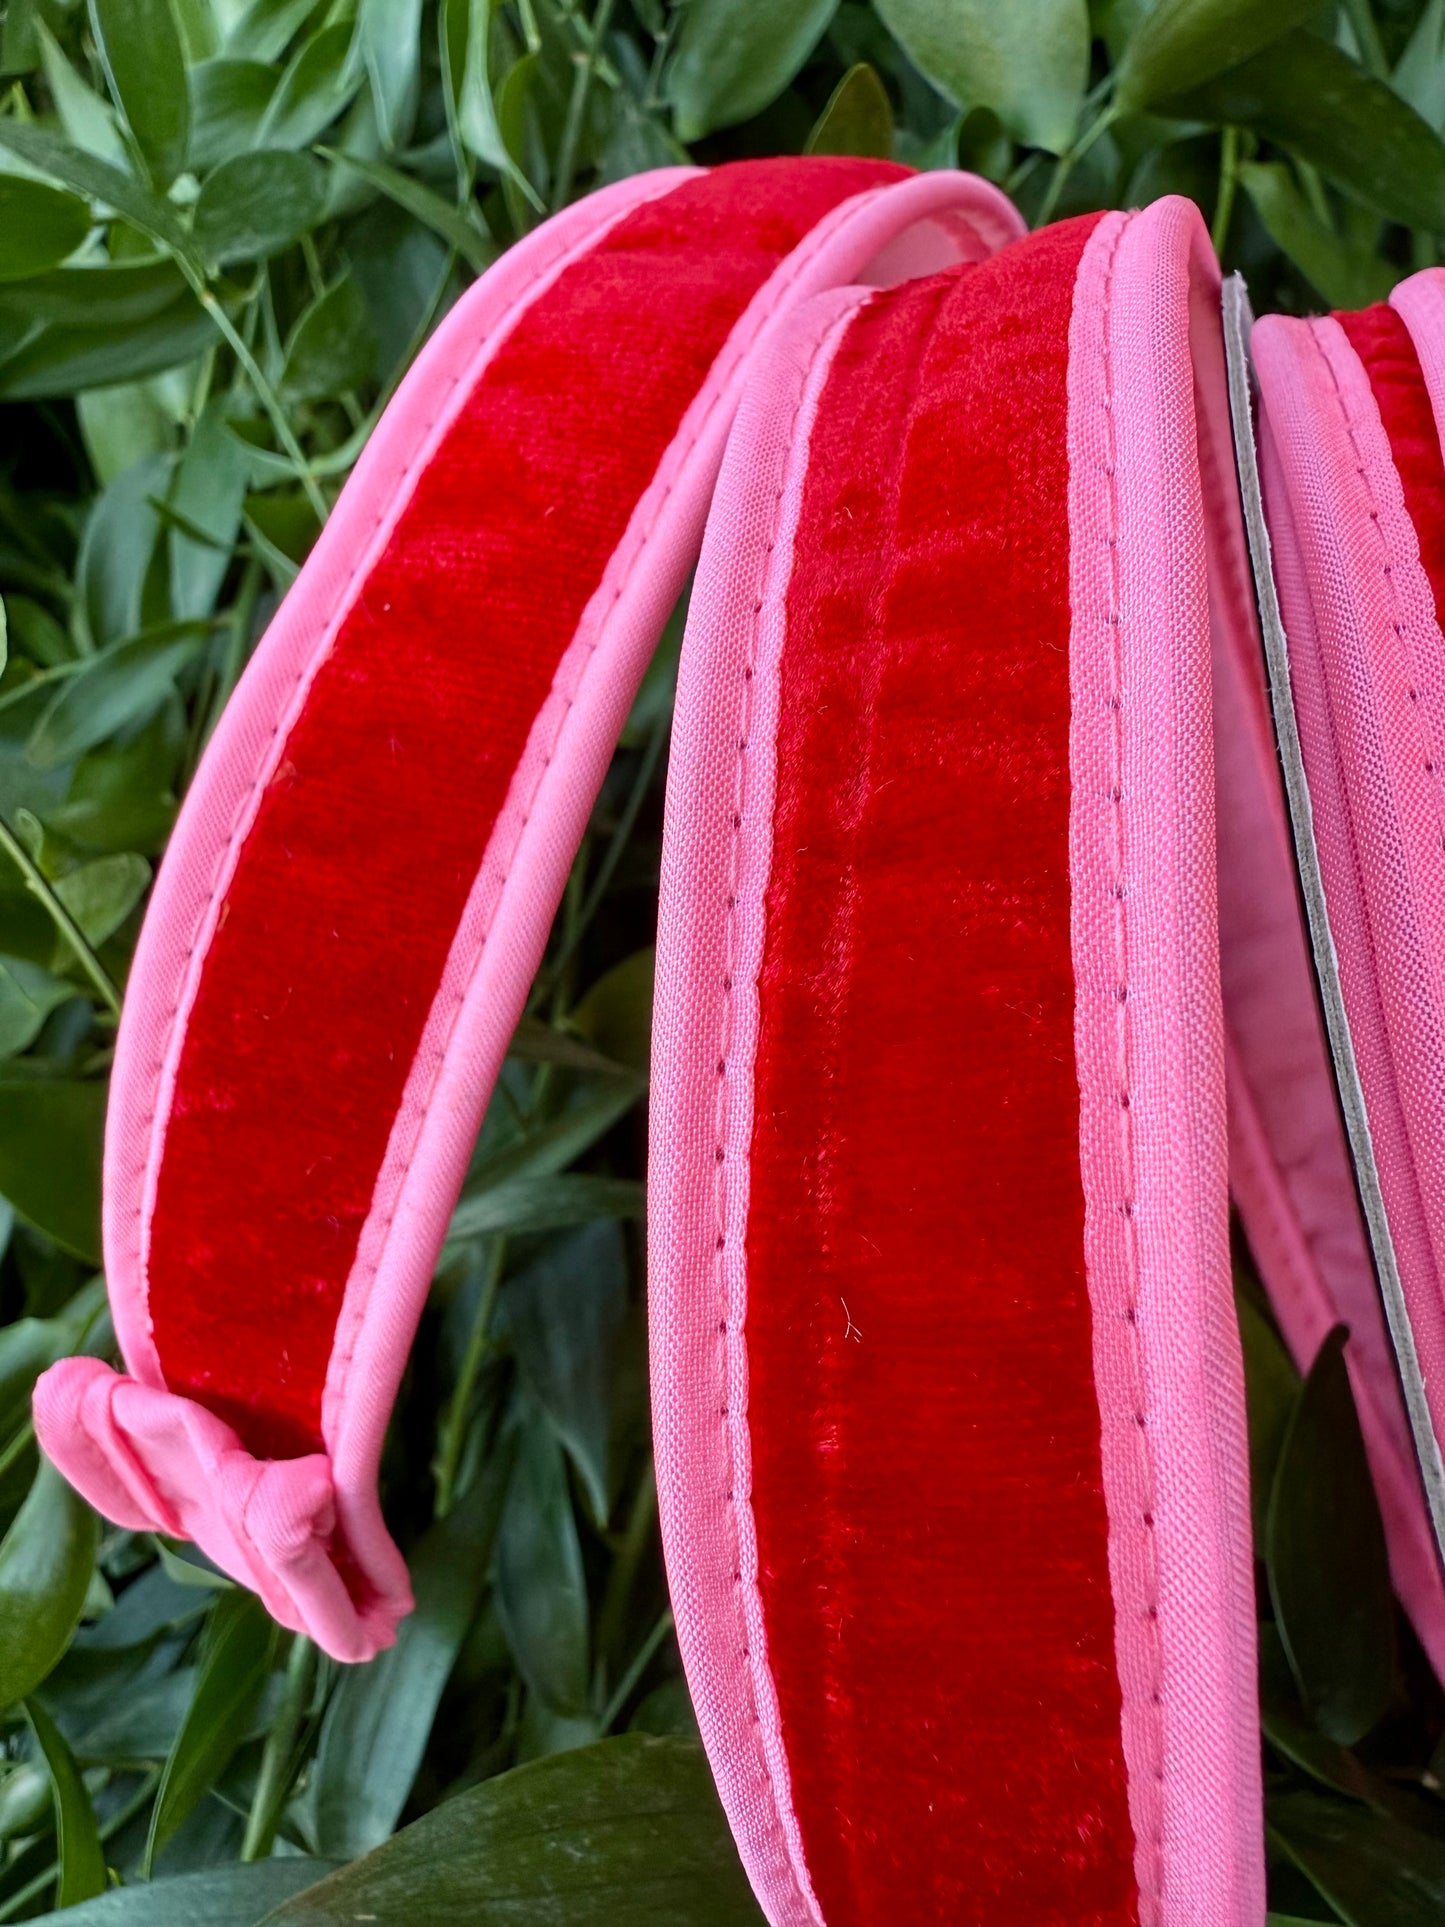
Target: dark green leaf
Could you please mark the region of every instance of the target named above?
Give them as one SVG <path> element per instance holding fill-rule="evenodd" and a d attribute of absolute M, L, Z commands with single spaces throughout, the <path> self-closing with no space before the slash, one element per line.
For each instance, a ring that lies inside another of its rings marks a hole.
<path fill-rule="evenodd" d="M 1445 1909 L 1445 1842 L 1410 1829 L 1355 1803 L 1301 1788 L 1277 1794 L 1270 1800 L 1268 1825 L 1271 1838 L 1304 1873 L 1350 1927 L 1415 1927 L 1440 1918 Z"/>
<path fill-rule="evenodd" d="M 499 1232 L 534 1233 L 571 1227 L 605 1219 L 640 1219 L 645 1213 L 645 1190 L 638 1181 L 583 1174 L 514 1177 L 468 1192 L 454 1212 L 448 1231 L 449 1244 Z"/>
<path fill-rule="evenodd" d="M 1389 1703 L 1394 1667 L 1393 1601 L 1384 1537 L 1344 1359 L 1346 1328 L 1337 1326 L 1324 1341 L 1301 1390 L 1282 1444 L 1268 1512 L 1265 1551 L 1277 1623 L 1304 1702 L 1324 1733 L 1347 1746 L 1357 1741 L 1379 1721 Z"/>
<path fill-rule="evenodd" d="M 1445 0 L 1427 0 L 1411 36 L 1394 69 L 1391 82 L 1394 90 L 1439 133 L 1445 126 Z"/>
<path fill-rule="evenodd" d="M 668 96 L 674 108 L 678 138 L 689 143 L 715 130 L 752 117 L 777 97 L 797 73 L 825 31 L 837 7 L 837 0 L 796 0 L 796 4 L 780 6 L 773 0 L 713 0 L 686 9 L 668 81 Z"/>
<path fill-rule="evenodd" d="M 268 64 L 253 60 L 220 57 L 201 62 L 189 70 L 191 105 L 191 167 L 203 174 L 225 160 L 260 143 L 258 137 L 277 86 L 276 74 Z"/>
<path fill-rule="evenodd" d="M 700 1746 L 687 1741 L 631 1735 L 533 1763 L 459 1794 L 368 1856 L 275 1910 L 266 1927 L 340 1927 L 368 1917 L 378 1927 L 522 1927 L 548 1920 L 572 1927 L 762 1927 L 762 1918 L 737 1858 Z"/>
<path fill-rule="evenodd" d="M 310 156 L 281 150 L 265 150 L 236 156 L 217 167 L 202 183 L 196 205 L 192 230 L 195 244 L 208 259 L 222 265 L 233 261 L 267 257 L 287 247 L 319 222 L 325 210 L 327 190 L 324 172 Z"/>
<path fill-rule="evenodd" d="M 26 1701 L 26 1712 L 51 1774 L 56 1822 L 59 1875 L 55 1900 L 58 1909 L 70 1908 L 104 1893 L 108 1883 L 106 1862 L 95 1811 L 72 1751 L 42 1705 L 34 1699 Z"/>
<path fill-rule="evenodd" d="M 185 237 L 176 216 L 167 203 L 118 169 L 47 130 L 0 116 L 0 149 L 7 149 L 48 178 L 124 216 L 174 254 L 189 258 Z"/>
<path fill-rule="evenodd" d="M 153 714 L 173 688 L 176 675 L 196 654 L 210 628 L 206 623 L 172 623 L 131 637 L 100 651 L 66 682 L 38 720 L 28 746 L 29 757 L 38 768 L 51 768 L 72 760 L 87 749 Z"/>
<path fill-rule="evenodd" d="M 90 944 L 97 948 L 107 941 L 121 926 L 144 894 L 152 876 L 149 864 L 135 852 L 123 852 L 99 857 L 80 866 L 54 881 L 55 893 Z M 58 970 L 73 963 L 73 956 L 63 939 L 57 937 L 57 947 L 51 967 Z"/>
<path fill-rule="evenodd" d="M 519 1670 L 533 1691 L 555 1712 L 579 1714 L 586 1712 L 589 1677 L 589 1614 L 582 1560 L 561 1446 L 542 1415 L 528 1413 L 519 1428 L 516 1462 L 496 1547 L 496 1606 Z"/>
<path fill-rule="evenodd" d="M 1249 1441 L 1252 1510 L 1256 1545 L 1264 1544 L 1266 1514 L 1280 1453 L 1299 1390 L 1299 1376 L 1279 1337 L 1267 1320 L 1242 1291 L 1236 1291 L 1236 1301 L 1244 1365 Z"/>
<path fill-rule="evenodd" d="M 310 1886 L 331 1870 L 328 1861 L 297 1855 L 171 1877 L 116 1890 L 66 1914 L 63 1927 L 253 1927 L 263 1914 L 297 1891 Z"/>
<path fill-rule="evenodd" d="M 0 955 L 0 1057 L 10 1057 L 27 1048 L 34 1040 L 49 1014 L 77 994 L 75 987 L 51 975 L 47 970 L 24 959 Z"/>
<path fill-rule="evenodd" d="M 0 1546 L 0 1709 L 28 1697 L 42 1682 L 63 1653 L 82 1610 L 94 1568 L 99 1532 L 97 1517 L 42 1456 L 29 1493 Z"/>
<path fill-rule="evenodd" d="M 22 1217 L 67 1249 L 95 1264 L 100 1262 L 99 1196 L 101 1139 L 106 1096 L 104 1083 L 56 1080 L 14 1079 L 0 1082 L 0 1190 Z"/>
<path fill-rule="evenodd" d="M 1005 129 L 1023 142 L 1061 152 L 1074 132 L 1088 76 L 1089 28 L 1086 0 L 1015 0 L 1003 7 L 991 0 L 878 0 L 878 11 L 923 74 L 962 110 L 983 106 L 994 110 Z"/>
<path fill-rule="evenodd" d="M 315 1842 L 321 1852 L 343 1859 L 361 1855 L 387 1838 L 397 1825 L 419 1768 L 441 1695 L 474 1615 L 486 1580 L 510 1470 L 506 1455 L 495 1456 L 454 1510 L 424 1533 L 409 1563 L 417 1607 L 400 1627 L 395 1645 L 367 1665 L 347 1670 L 334 1691 L 326 1713 L 314 1770 Z"/>
<path fill-rule="evenodd" d="M 549 1245 L 540 1257 L 507 1282 L 505 1303 L 518 1361 L 532 1394 L 548 1416 L 585 1482 L 594 1518 L 605 1525 L 611 1513 L 614 1485 L 611 1457 L 611 1388 L 617 1376 L 617 1349 L 627 1323 L 628 1297 L 626 1262 L 622 1236 L 615 1223 L 592 1224 Z"/>
<path fill-rule="evenodd" d="M 232 1591 L 218 1597 L 208 1625 L 208 1646 L 190 1709 L 167 1761 L 156 1796 L 146 1851 L 147 1865 L 209 1790 L 249 1731 L 272 1665 L 276 1629 L 257 1599 L 246 1592 Z"/>
<path fill-rule="evenodd" d="M 347 59 L 354 39 L 352 24 L 344 19 L 322 29 L 308 38 L 293 57 L 276 89 L 260 137 L 262 144 L 276 148 L 302 148 L 318 139 L 351 102 L 365 79 L 361 68 Z"/>
<path fill-rule="evenodd" d="M 636 1104 L 644 1088 L 640 1077 L 618 1077 L 581 1096 L 579 1100 L 551 1121 L 532 1130 L 479 1165 L 463 1196 L 471 1197 L 513 1178 L 546 1176 L 560 1171 L 602 1138 Z"/>
<path fill-rule="evenodd" d="M 16 397 L 69 393 L 131 379 L 191 358 L 214 338 L 213 327 L 171 262 L 139 264 L 89 265 L 58 269 L 9 288 L 0 283 L 0 343 L 18 321 L 19 331 L 8 347 L 0 346 L 0 394 Z"/>
<path fill-rule="evenodd" d="M 354 281 L 347 276 L 325 291 L 302 316 L 289 342 L 281 382 L 282 393 L 300 400 L 326 399 L 365 386 L 376 374 L 377 344 L 366 305 Z"/>
<path fill-rule="evenodd" d="M 76 195 L 34 180 L 11 175 L 0 175 L 0 281 L 19 281 L 58 265 L 84 241 L 91 227 L 88 205 Z"/>
<path fill-rule="evenodd" d="M 472 215 L 464 214 L 410 176 L 382 163 L 346 153 L 330 156 L 355 171 L 443 239 L 477 272 L 483 271 L 496 258 L 497 249 Z"/>
<path fill-rule="evenodd" d="M 1118 70 L 1117 96 L 1122 107 L 1135 111 L 1197 86 L 1248 59 L 1319 13 L 1318 0 L 1158 0 L 1134 28 Z"/>
<path fill-rule="evenodd" d="M 1204 85 L 1162 103 L 1169 112 L 1216 123 L 1239 125 L 1286 147 L 1389 218 L 1433 231 L 1445 230 L 1445 142 L 1385 84 L 1369 76 L 1334 45 L 1300 30 Z"/>
<path fill-rule="evenodd" d="M 843 76 L 811 133 L 806 146 L 807 153 L 892 158 L 894 127 L 891 103 L 876 70 L 866 63 L 858 63 Z"/>
<path fill-rule="evenodd" d="M 125 148 L 111 105 L 82 78 L 42 21 L 37 21 L 37 35 L 43 69 L 63 134 L 76 146 L 122 168 L 129 166 Z"/>
<path fill-rule="evenodd" d="M 111 89 L 154 180 L 166 187 L 185 166 L 189 136 L 189 100 L 185 59 L 172 0 L 90 0 L 91 18 Z"/>
<path fill-rule="evenodd" d="M 1321 223 L 1283 164 L 1254 162 L 1241 165 L 1240 177 L 1266 231 L 1331 306 L 1352 309 L 1385 300 L 1397 278 L 1394 268 L 1371 252 L 1341 239 Z"/>

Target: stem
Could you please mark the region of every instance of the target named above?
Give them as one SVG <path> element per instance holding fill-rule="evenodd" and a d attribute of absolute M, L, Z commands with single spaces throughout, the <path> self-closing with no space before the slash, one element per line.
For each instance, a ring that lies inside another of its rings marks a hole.
<path fill-rule="evenodd" d="M 643 1558 L 650 1544 L 657 1513 L 657 1492 L 653 1459 L 649 1455 L 607 1584 L 597 1622 L 597 1650 L 605 1656 L 617 1641 Z"/>
<path fill-rule="evenodd" d="M 41 901 L 61 935 L 71 948 L 102 1000 L 116 1018 L 120 1015 L 121 1001 L 118 989 L 73 917 L 4 818 L 0 816 L 0 843 L 20 870 L 30 890 Z"/>
<path fill-rule="evenodd" d="M 1037 218 L 1037 226 L 1042 227 L 1051 220 L 1065 186 L 1074 168 L 1118 117 L 1119 110 L 1116 104 L 1110 104 L 1059 158 Z"/>
<path fill-rule="evenodd" d="M 242 1862 L 264 1859 L 270 1854 L 295 1774 L 296 1741 L 309 1702 L 317 1664 L 317 1650 L 307 1636 L 296 1634 L 287 1661 L 283 1696 L 273 1725 L 267 1737 L 240 1854 Z"/>
<path fill-rule="evenodd" d="M 571 192 L 585 113 L 596 71 L 602 40 L 608 26 L 614 0 L 599 0 L 591 28 L 590 41 L 585 53 L 577 58 L 554 180 L 551 208 L 554 213 L 564 206 Z"/>
<path fill-rule="evenodd" d="M 480 1300 L 453 1397 L 442 1422 L 436 1468 L 435 1517 L 446 1517 L 456 1500 L 456 1484 L 466 1435 L 471 1402 L 490 1339 L 490 1327 L 499 1291 L 508 1242 L 504 1235 L 494 1238 Z"/>
<path fill-rule="evenodd" d="M 23 1424 L 0 1454 L 0 1479 L 8 1474 L 24 1453 L 35 1441 L 35 1431 L 33 1418 Z"/>
<path fill-rule="evenodd" d="M 1223 131 L 1221 145 L 1220 180 L 1215 212 L 1211 230 L 1211 239 L 1216 255 L 1222 259 L 1237 192 L 1240 141 L 1238 129 L 1229 125 Z"/>
<path fill-rule="evenodd" d="M 668 731 L 668 718 L 658 720 L 647 743 L 632 787 L 591 887 L 570 925 L 548 975 L 554 981 L 561 976 L 597 911 L 625 850 L 655 772 Z"/>
<path fill-rule="evenodd" d="M 328 513 L 327 504 L 305 455 L 291 428 L 278 394 L 262 370 L 251 350 L 205 282 L 180 255 L 178 261 L 202 306 L 235 355 L 266 412 L 281 445 L 295 468 L 304 491 L 320 522 L 324 524 Z"/>
<path fill-rule="evenodd" d="M 673 1625 L 673 1616 L 670 1609 L 665 1609 L 624 1674 L 601 1717 L 600 1729 L 603 1736 L 607 1734 L 627 1703 L 646 1669 Z"/>

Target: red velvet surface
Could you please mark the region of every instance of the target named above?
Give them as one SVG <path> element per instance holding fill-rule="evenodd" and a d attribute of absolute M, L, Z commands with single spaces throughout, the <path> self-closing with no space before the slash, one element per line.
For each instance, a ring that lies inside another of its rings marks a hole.
<path fill-rule="evenodd" d="M 828 1927 L 1118 1927 L 1137 1920 L 1083 1251 L 1067 853 L 1069 708 L 1066 357 L 1074 275 L 1092 219 L 1045 230 L 980 267 L 907 286 L 867 308 L 844 341 L 825 392 L 806 485 L 783 663 L 774 864 L 768 895 L 748 1238 L 750 1422 L 764 1615 L 806 1856 Z"/>
<path fill-rule="evenodd" d="M 1421 558 L 1432 587 L 1438 623 L 1445 629 L 1445 470 L 1438 431 L 1420 363 L 1404 321 L 1385 303 L 1361 311 L 1336 315 L 1368 375 L 1403 488 L 1405 502 L 1419 542 Z"/>
<path fill-rule="evenodd" d="M 241 858 L 190 1019 L 168 1131 L 150 1243 L 149 1302 L 166 1381 L 229 1419 L 256 1454 L 286 1457 L 317 1449 L 323 1384 L 341 1298 L 398 1104 L 454 931 L 533 718 L 631 512 L 735 319 L 778 262 L 836 202 L 905 170 L 862 160 L 752 162 L 715 171 L 632 213 L 543 296 L 493 362 L 425 475 L 315 682 Z"/>

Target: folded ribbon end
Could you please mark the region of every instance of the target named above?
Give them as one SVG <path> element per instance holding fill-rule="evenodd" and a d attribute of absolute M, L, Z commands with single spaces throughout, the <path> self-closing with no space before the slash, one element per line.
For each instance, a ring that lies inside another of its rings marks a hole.
<path fill-rule="evenodd" d="M 394 1642 L 397 1624 L 413 1606 L 404 1563 L 383 1532 L 369 1531 L 353 1545 L 340 1528 L 331 1461 L 322 1453 L 290 1460 L 256 1460 L 227 1423 L 191 1399 L 121 1376 L 98 1359 L 79 1357 L 61 1361 L 42 1376 L 34 1392 L 34 1413 L 39 1444 L 59 1470 L 97 1510 L 121 1526 L 192 1540 L 228 1575 L 256 1591 L 279 1624 L 306 1634 L 338 1661 L 364 1661 Z"/>

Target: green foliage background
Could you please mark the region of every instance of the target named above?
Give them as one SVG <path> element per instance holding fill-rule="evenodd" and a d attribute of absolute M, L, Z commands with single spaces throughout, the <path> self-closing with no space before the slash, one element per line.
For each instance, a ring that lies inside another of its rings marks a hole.
<path fill-rule="evenodd" d="M 642 1132 L 660 800 L 680 611 L 643 690 L 598 807 L 459 1204 L 388 1446 L 384 1496 L 420 1601 L 396 1648 L 365 1668 L 336 1669 L 183 1548 L 103 1527 L 36 1456 L 27 1403 L 36 1373 L 67 1351 L 114 1349 L 98 1271 L 98 1142 L 117 1010 L 148 885 L 188 779 L 239 673 L 417 348 L 470 279 L 540 218 L 596 185 L 660 163 L 812 150 L 973 167 L 1006 186 L 1032 220 L 1179 191 L 1195 197 L 1261 310 L 1364 304 L 1437 255 L 1445 223 L 1445 0 L 1103 0 L 691 0 L 14 0 L 0 11 L 0 583 L 8 625 L 0 720 L 0 1923 L 67 1907 L 85 1923 L 557 1922 L 735 1927 L 758 1923 L 697 1748 L 660 1571 L 646 1413 L 640 1240 Z M 1241 1251 L 1239 1279 L 1251 1409 L 1273 1907 L 1285 1918 L 1413 1927 L 1445 1911 L 1445 1703 L 1393 1601 L 1337 1336 L 1300 1387 Z"/>

